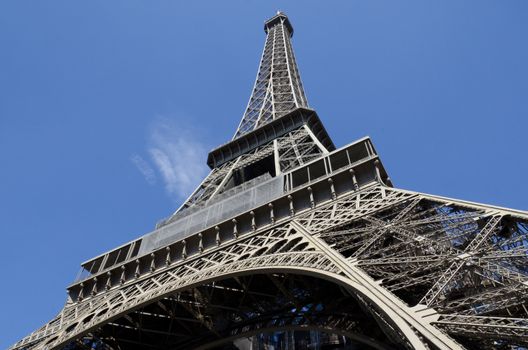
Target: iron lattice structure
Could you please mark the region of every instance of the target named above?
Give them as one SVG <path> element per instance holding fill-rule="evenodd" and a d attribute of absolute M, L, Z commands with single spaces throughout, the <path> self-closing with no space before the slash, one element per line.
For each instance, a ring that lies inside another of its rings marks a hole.
<path fill-rule="evenodd" d="M 247 133 L 272 120 L 277 119 L 298 107 L 308 107 L 308 106 L 290 41 L 294 30 L 286 16 L 279 15 L 266 22 L 265 27 L 267 37 L 252 95 L 248 103 L 246 110 L 234 137 L 235 138 Z"/>
<path fill-rule="evenodd" d="M 153 232 L 82 264 L 85 273 L 68 288 L 69 297 L 62 311 L 47 324 L 14 345 L 11 349 L 231 349 L 235 340 L 277 330 L 316 330 L 346 336 L 349 341 L 366 349 L 521 349 L 528 346 L 527 290 L 528 213 L 393 188 L 369 137 L 336 150 L 314 110 L 308 109 L 290 41 L 293 30 L 288 18 L 281 12 L 265 23 L 267 39 L 255 86 L 246 111 L 233 140 L 209 153 L 210 174 L 175 214 L 158 224 Z"/>

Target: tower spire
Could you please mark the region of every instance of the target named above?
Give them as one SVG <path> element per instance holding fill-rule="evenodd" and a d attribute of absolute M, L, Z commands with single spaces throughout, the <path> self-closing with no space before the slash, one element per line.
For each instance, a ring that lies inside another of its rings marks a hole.
<path fill-rule="evenodd" d="M 235 135 L 234 138 L 241 136 L 284 115 L 298 107 L 307 107 L 308 105 L 295 59 L 291 43 L 291 38 L 293 34 L 293 28 L 287 16 L 279 10 L 276 15 L 265 22 L 264 27 L 267 36 L 254 87 L 246 109 Z"/>

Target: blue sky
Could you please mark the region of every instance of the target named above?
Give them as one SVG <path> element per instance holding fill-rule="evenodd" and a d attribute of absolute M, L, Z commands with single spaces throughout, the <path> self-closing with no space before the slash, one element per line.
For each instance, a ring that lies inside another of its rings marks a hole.
<path fill-rule="evenodd" d="M 526 147 L 528 75 L 528 1 L 449 0 L 445 1 L 230 1 L 14 1 L 3 1 L 0 9 L 0 232 L 2 239 L 0 304 L 0 348 L 5 348 L 57 314 L 66 299 L 65 288 L 74 279 L 81 262 L 152 230 L 156 222 L 171 213 L 205 173 L 206 151 L 231 139 L 249 97 L 264 42 L 263 21 L 280 9 L 287 13 L 295 29 L 293 44 L 310 106 L 316 109 L 337 147 L 370 135 L 396 187 L 528 210 Z"/>

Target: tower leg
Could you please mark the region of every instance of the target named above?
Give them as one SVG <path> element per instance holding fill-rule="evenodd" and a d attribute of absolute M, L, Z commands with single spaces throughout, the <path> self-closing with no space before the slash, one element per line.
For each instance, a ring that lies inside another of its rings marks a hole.
<path fill-rule="evenodd" d="M 412 347 L 416 349 L 428 349 L 429 347 L 420 339 L 419 335 L 426 339 L 433 344 L 439 349 L 450 350 L 457 349 L 464 350 L 462 346 L 430 324 L 428 320 L 424 318 L 414 310 L 406 305 L 395 296 L 383 288 L 364 272 L 333 249 L 321 239 L 313 236 L 306 228 L 294 220 L 291 224 L 300 233 L 304 235 L 307 240 L 328 257 L 328 259 L 341 269 L 348 278 L 353 281 L 357 291 L 366 297 L 377 306 L 390 318 L 403 334 Z M 414 332 L 413 327 L 419 334 Z"/>

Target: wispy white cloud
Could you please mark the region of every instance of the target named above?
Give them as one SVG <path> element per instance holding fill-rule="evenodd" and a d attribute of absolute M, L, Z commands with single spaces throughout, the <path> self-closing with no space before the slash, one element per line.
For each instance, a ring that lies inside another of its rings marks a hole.
<path fill-rule="evenodd" d="M 148 152 L 152 161 L 156 167 L 163 180 L 166 192 L 176 200 L 181 200 L 186 198 L 198 185 L 209 172 L 206 163 L 207 147 L 196 138 L 197 132 L 193 132 L 192 128 L 187 127 L 183 124 L 169 119 L 160 117 L 155 120 L 150 127 L 148 139 Z"/>
<path fill-rule="evenodd" d="M 155 185 L 157 180 L 156 175 L 154 169 L 150 166 L 148 162 L 144 160 L 141 156 L 137 154 L 133 154 L 130 159 L 144 177 L 148 184 L 153 185 Z"/>

